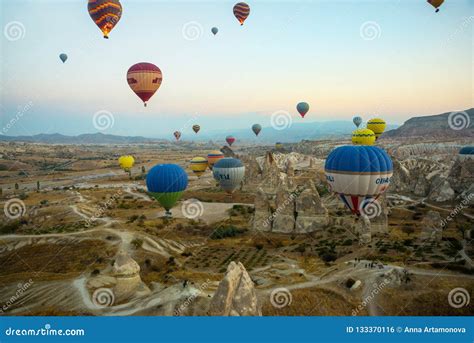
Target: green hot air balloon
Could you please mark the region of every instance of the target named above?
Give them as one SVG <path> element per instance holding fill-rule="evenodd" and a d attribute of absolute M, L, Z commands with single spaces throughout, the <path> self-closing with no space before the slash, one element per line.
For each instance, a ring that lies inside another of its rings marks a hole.
<path fill-rule="evenodd" d="M 213 27 L 211 30 L 211 31 L 215 36 L 218 32 L 218 28 L 217 27 Z"/>
<path fill-rule="evenodd" d="M 252 131 L 254 132 L 257 137 L 258 135 L 262 129 L 261 125 L 259 124 L 254 124 L 252 127 Z"/>
<path fill-rule="evenodd" d="M 147 188 L 151 196 L 152 196 L 165 208 L 167 217 L 171 215 L 170 209 L 172 208 L 181 197 L 183 192 L 187 187 L 188 181 L 188 177 L 183 168 L 175 164 L 157 164 L 147 173 L 146 182 Z"/>

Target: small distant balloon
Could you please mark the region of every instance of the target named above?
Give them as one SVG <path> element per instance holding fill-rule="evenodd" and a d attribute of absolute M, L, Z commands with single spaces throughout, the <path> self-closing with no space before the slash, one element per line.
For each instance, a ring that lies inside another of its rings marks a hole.
<path fill-rule="evenodd" d="M 237 19 L 242 26 L 248 17 L 250 13 L 250 9 L 249 5 L 244 2 L 240 2 L 235 5 L 234 4 L 233 11 L 234 15 Z"/>
<path fill-rule="evenodd" d="M 60 59 L 64 64 L 68 58 L 67 54 L 63 53 L 62 52 L 59 56 Z"/>
<path fill-rule="evenodd" d="M 254 124 L 252 127 L 252 131 L 254 132 L 257 137 L 258 135 L 262 129 L 261 125 L 259 124 Z"/>
<path fill-rule="evenodd" d="M 181 136 L 181 132 L 179 131 L 175 131 L 173 134 L 175 138 L 177 141 L 179 140 Z"/>
<path fill-rule="evenodd" d="M 235 141 L 236 140 L 232 135 L 231 137 L 230 135 L 226 137 L 226 142 L 230 145 L 228 146 L 232 146 L 232 145 Z"/>
<path fill-rule="evenodd" d="M 362 122 L 363 121 L 361 117 L 360 116 L 356 116 L 353 118 L 353 122 L 356 126 L 358 128 Z"/>
<path fill-rule="evenodd" d="M 192 128 L 195 133 L 198 133 L 200 130 L 200 125 L 193 125 Z"/>
<path fill-rule="evenodd" d="M 129 85 L 132 90 L 143 102 L 145 107 L 147 106 L 147 102 L 155 93 L 161 85 L 162 81 L 162 73 L 160 69 L 154 64 L 145 62 L 141 62 L 131 66 L 127 72 L 127 81 Z"/>
<path fill-rule="evenodd" d="M 213 27 L 211 30 L 211 31 L 215 36 L 218 32 L 218 28 L 217 27 Z"/>
<path fill-rule="evenodd" d="M 439 8 L 444 2 L 444 0 L 427 0 L 427 2 L 433 6 L 436 10 L 435 12 L 439 12 Z"/>
<path fill-rule="evenodd" d="M 301 102 L 297 104 L 297 110 L 301 116 L 301 117 L 305 118 L 304 117 L 309 110 L 309 104 L 305 102 Z"/>

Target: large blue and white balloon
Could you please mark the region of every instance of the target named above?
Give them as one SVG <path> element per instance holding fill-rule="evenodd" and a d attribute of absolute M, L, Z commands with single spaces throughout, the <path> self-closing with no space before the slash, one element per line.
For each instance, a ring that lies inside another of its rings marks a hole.
<path fill-rule="evenodd" d="M 244 177 L 245 173 L 245 167 L 239 159 L 231 158 L 221 158 L 213 167 L 213 174 L 214 178 L 218 181 L 220 186 L 224 191 L 228 193 L 232 193 L 241 183 Z"/>
<path fill-rule="evenodd" d="M 382 149 L 376 146 L 342 146 L 335 149 L 331 152 L 326 160 L 325 169 L 326 178 L 330 191 L 336 193 L 346 206 L 355 214 L 360 215 L 367 205 L 373 202 L 382 194 L 386 191 L 389 186 L 393 172 L 393 166 L 392 161 L 388 154 Z"/>
<path fill-rule="evenodd" d="M 464 161 L 470 159 L 474 159 L 474 146 L 466 146 L 462 148 L 461 148 L 459 152 L 459 160 Z"/>

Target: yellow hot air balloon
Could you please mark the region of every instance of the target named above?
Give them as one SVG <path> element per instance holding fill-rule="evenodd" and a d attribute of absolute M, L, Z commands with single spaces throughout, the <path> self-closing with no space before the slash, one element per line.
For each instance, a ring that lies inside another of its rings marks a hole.
<path fill-rule="evenodd" d="M 352 132 L 352 143 L 355 145 L 373 145 L 375 141 L 376 137 L 374 132 L 372 130 L 364 128 L 365 129 L 357 129 Z"/>
<path fill-rule="evenodd" d="M 386 122 L 383 119 L 379 118 L 372 118 L 374 119 L 370 119 L 367 124 L 367 129 L 373 130 L 372 131 L 375 133 L 376 141 L 385 130 L 386 126 Z"/>
<path fill-rule="evenodd" d="M 208 160 L 202 157 L 194 157 L 190 162 L 190 167 L 194 174 L 195 174 L 199 177 L 205 172 L 208 166 Z"/>
<path fill-rule="evenodd" d="M 121 168 L 126 172 L 130 172 L 130 171 L 133 166 L 135 161 L 133 157 L 134 156 L 128 155 L 123 155 L 125 156 L 121 156 L 118 161 Z"/>

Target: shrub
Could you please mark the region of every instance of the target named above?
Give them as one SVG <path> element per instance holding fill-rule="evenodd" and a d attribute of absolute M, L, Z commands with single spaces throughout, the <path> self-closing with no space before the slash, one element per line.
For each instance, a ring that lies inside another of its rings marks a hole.
<path fill-rule="evenodd" d="M 214 231 L 209 238 L 214 239 L 221 239 L 229 237 L 234 237 L 243 232 L 243 231 L 238 229 L 233 226 L 228 226 L 230 227 L 220 227 L 215 230 Z"/>

